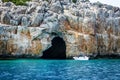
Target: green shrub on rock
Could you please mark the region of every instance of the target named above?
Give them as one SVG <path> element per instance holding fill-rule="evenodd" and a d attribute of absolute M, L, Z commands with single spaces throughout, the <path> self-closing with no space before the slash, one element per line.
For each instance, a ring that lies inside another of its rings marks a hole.
<path fill-rule="evenodd" d="M 77 0 L 72 0 L 73 3 L 76 3 Z"/>
<path fill-rule="evenodd" d="M 31 1 L 29 0 L 1 0 L 4 2 L 12 2 L 17 5 L 25 5 L 26 1 Z"/>

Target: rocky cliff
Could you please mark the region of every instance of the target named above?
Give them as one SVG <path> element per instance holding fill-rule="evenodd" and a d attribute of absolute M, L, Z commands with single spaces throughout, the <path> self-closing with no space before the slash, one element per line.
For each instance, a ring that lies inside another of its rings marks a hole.
<path fill-rule="evenodd" d="M 60 37 L 65 41 L 65 45 L 62 47 L 66 47 L 66 52 L 65 54 L 67 58 L 74 56 L 77 56 L 81 54 L 90 55 L 94 56 L 97 55 L 119 55 L 120 53 L 120 9 L 119 7 L 115 7 L 97 2 L 98 3 L 91 3 L 87 0 L 77 0 L 75 3 L 70 0 L 47 0 L 49 1 L 43 0 L 34 0 L 30 2 L 27 2 L 25 6 L 17 6 L 11 2 L 5 2 L 7 3 L 0 2 L 0 55 L 3 56 L 9 55 L 10 56 L 20 56 L 35 57 L 33 56 L 39 57 L 43 55 L 42 53 L 48 49 L 52 46 L 52 42 L 51 41 L 56 37 Z M 57 51 L 56 53 L 57 57 L 62 55 L 57 55 Z M 62 49 L 61 47 L 60 50 Z"/>

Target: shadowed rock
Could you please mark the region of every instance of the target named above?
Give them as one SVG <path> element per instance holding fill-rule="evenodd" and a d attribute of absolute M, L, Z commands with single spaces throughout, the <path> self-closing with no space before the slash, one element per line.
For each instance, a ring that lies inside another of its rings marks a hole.
<path fill-rule="evenodd" d="M 43 54 L 42 58 L 49 59 L 65 59 L 66 57 L 66 46 L 65 42 L 62 38 L 58 37 L 55 37 L 52 41 L 52 46 L 43 52 Z"/>

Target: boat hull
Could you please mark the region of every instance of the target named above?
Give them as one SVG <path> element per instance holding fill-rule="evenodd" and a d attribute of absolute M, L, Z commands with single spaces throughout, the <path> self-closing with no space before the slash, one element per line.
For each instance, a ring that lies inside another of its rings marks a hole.
<path fill-rule="evenodd" d="M 73 57 L 74 60 L 89 60 L 89 57 Z"/>

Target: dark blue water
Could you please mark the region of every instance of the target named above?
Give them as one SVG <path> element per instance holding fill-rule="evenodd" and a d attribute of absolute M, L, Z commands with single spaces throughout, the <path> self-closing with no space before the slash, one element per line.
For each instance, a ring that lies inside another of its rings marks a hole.
<path fill-rule="evenodd" d="M 120 60 L 107 60 L 103 59 L 105 60 L 96 60 L 84 61 L 66 60 L 0 60 L 0 80 L 120 80 Z"/>

